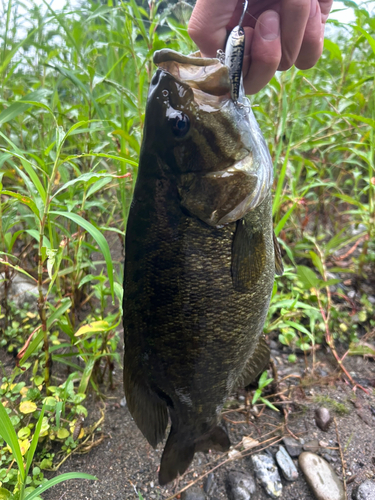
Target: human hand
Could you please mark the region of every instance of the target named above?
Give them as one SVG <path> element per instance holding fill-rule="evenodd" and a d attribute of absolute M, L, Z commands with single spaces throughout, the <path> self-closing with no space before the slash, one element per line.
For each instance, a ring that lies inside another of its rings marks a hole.
<path fill-rule="evenodd" d="M 254 94 L 263 88 L 271 79 L 277 70 L 283 71 L 289 69 L 293 64 L 300 69 L 308 69 L 315 65 L 321 55 L 323 48 L 325 24 L 334 0 L 249 0 L 247 12 L 244 18 L 243 25 L 245 32 L 245 50 L 243 64 L 244 86 L 247 94 Z M 208 57 L 215 57 L 217 49 L 224 49 L 226 39 L 229 31 L 238 24 L 243 8 L 243 0 L 197 0 L 188 27 L 189 35 L 198 46 L 203 56 Z"/>

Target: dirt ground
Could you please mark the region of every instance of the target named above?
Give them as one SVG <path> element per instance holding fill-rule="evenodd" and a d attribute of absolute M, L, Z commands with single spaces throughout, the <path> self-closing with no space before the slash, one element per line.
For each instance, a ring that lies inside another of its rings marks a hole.
<path fill-rule="evenodd" d="M 226 482 L 229 471 L 253 471 L 249 455 L 236 460 L 228 460 L 228 454 L 197 454 L 187 473 L 175 484 L 158 487 L 157 472 L 163 447 L 153 450 L 147 443 L 133 421 L 126 407 L 120 405 L 123 398 L 121 374 L 118 370 L 116 376 L 117 385 L 114 392 L 106 391 L 107 398 L 104 404 L 91 394 L 88 398 L 89 417 L 86 426 L 101 417 L 100 408 L 105 408 L 105 422 L 97 429 L 95 439 L 104 439 L 87 454 L 77 454 L 70 457 L 59 470 L 59 473 L 74 471 L 86 472 L 98 476 L 98 482 L 70 481 L 59 485 L 43 495 L 46 500 L 96 500 L 108 498 L 115 500 L 138 499 L 140 493 L 144 500 L 169 498 L 194 481 L 201 487 L 205 484 L 207 473 L 213 469 L 214 485 L 207 499 L 227 500 Z M 345 461 L 348 497 L 351 498 L 352 487 L 375 475 L 375 383 L 375 362 L 358 357 L 347 359 L 346 363 L 351 375 L 365 385 L 369 395 L 359 389 L 354 393 L 341 378 L 329 353 L 321 351 L 317 357 L 315 377 L 296 378 L 304 374 L 305 362 L 302 354 L 294 366 L 286 362 L 286 354 L 281 353 L 275 357 L 280 379 L 279 390 L 286 390 L 284 404 L 290 411 L 288 418 L 288 429 L 306 442 L 317 439 L 321 445 L 318 453 L 330 460 L 338 475 L 342 479 L 342 463 L 338 447 L 338 441 L 334 421 L 327 432 L 323 432 L 316 425 L 313 412 L 320 406 L 326 406 L 336 421 L 339 439 Z M 244 393 L 235 395 L 228 403 L 229 407 L 223 414 L 223 425 L 227 428 L 233 445 L 239 444 L 244 436 L 250 436 L 260 442 L 272 439 L 262 446 L 268 446 L 288 434 L 283 414 L 267 409 L 257 416 L 246 410 Z M 314 500 L 313 496 L 300 471 L 298 480 L 291 484 L 283 480 L 283 498 L 290 500 Z M 256 493 L 251 500 L 265 500 L 269 498 L 258 484 Z M 267 448 L 271 452 L 277 451 L 277 445 Z M 248 450 L 246 454 L 258 452 L 259 448 Z"/>

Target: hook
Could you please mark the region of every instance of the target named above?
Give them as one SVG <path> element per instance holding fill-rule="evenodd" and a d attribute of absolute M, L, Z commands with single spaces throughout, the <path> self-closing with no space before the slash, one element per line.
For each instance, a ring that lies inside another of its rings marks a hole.
<path fill-rule="evenodd" d="M 243 28 L 242 24 L 247 10 L 248 4 L 248 0 L 245 0 L 244 3 L 244 8 L 238 25 L 239 29 L 243 29 Z"/>

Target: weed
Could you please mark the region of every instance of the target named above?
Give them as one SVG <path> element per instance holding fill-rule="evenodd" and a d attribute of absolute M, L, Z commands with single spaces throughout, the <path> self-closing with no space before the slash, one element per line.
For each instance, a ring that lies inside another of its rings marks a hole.
<path fill-rule="evenodd" d="M 336 412 L 341 415 L 344 415 L 349 413 L 350 411 L 348 407 L 348 406 L 343 403 L 340 403 L 326 395 L 318 395 L 313 398 L 314 403 L 323 404 L 331 408 Z"/>

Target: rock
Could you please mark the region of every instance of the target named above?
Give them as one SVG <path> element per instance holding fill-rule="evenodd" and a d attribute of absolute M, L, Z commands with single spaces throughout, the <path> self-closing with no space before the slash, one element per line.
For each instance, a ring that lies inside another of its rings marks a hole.
<path fill-rule="evenodd" d="M 300 442 L 293 438 L 288 436 L 287 436 L 283 438 L 283 443 L 288 453 L 291 457 L 298 457 L 302 452 L 302 446 Z"/>
<path fill-rule="evenodd" d="M 333 469 L 331 465 L 322 458 L 315 454 L 310 452 L 303 452 L 299 458 L 299 464 L 308 484 L 313 492 L 317 500 L 345 500 L 345 494 L 343 486 Z"/>
<path fill-rule="evenodd" d="M 212 494 L 216 487 L 216 483 L 214 478 L 214 474 L 213 473 L 209 473 L 204 482 L 203 487 L 204 492 L 208 495 Z"/>
<path fill-rule="evenodd" d="M 319 441 L 317 440 L 312 440 L 303 445 L 303 449 L 306 451 L 308 451 L 314 453 L 318 451 L 319 449 Z"/>
<path fill-rule="evenodd" d="M 253 476 L 247 473 L 242 472 L 238 471 L 231 471 L 228 475 L 226 483 L 228 498 L 231 500 L 250 500 L 252 495 L 256 492 L 256 488 L 255 482 Z"/>
<path fill-rule="evenodd" d="M 188 490 L 184 491 L 181 495 L 181 500 L 206 500 L 206 496 L 201 488 L 195 485 L 192 485 Z"/>
<path fill-rule="evenodd" d="M 276 465 L 272 457 L 267 455 L 262 454 L 258 454 L 251 457 L 254 468 L 255 474 L 268 495 L 272 498 L 277 498 L 281 497 L 282 491 L 282 485 L 279 473 Z"/>
<path fill-rule="evenodd" d="M 127 402 L 125 396 L 121 399 L 120 404 L 121 407 L 125 407 L 127 406 Z"/>
<path fill-rule="evenodd" d="M 20 274 L 15 274 L 12 278 L 10 287 L 8 293 L 8 299 L 15 302 L 18 308 L 22 308 L 25 302 L 29 304 L 27 310 L 32 311 L 37 311 L 38 291 L 37 284 L 33 281 L 24 275 Z M 3 300 L 3 287 L 1 287 L 0 294 L 0 299 Z M 0 274 L 0 280 L 4 280 L 4 274 Z M 47 290 L 43 287 L 43 293 L 46 294 Z"/>
<path fill-rule="evenodd" d="M 374 500 L 375 498 L 375 481 L 371 480 L 367 480 L 364 482 L 357 488 L 353 491 L 352 498 L 355 500 Z"/>
<path fill-rule="evenodd" d="M 331 416 L 328 409 L 327 408 L 321 407 L 322 408 L 318 408 L 315 412 L 315 420 L 316 424 L 322 431 L 327 432 L 332 420 Z"/>
<path fill-rule="evenodd" d="M 285 479 L 289 481 L 295 481 L 298 477 L 298 472 L 291 458 L 283 446 L 279 446 L 279 450 L 276 454 L 276 461 Z"/>

